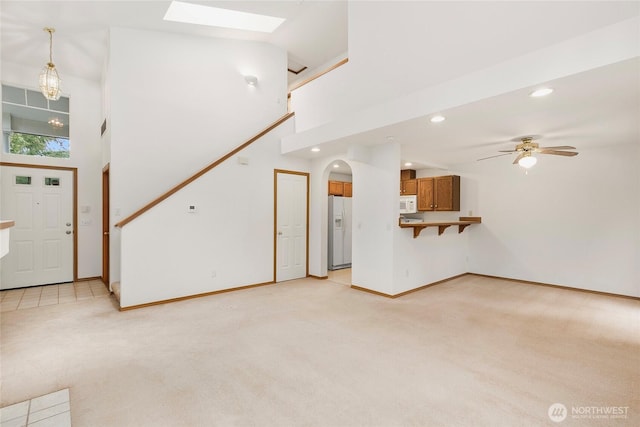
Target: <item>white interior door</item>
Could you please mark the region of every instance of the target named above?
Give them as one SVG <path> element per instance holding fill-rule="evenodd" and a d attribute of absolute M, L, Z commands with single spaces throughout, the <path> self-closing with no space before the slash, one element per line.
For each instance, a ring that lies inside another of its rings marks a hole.
<path fill-rule="evenodd" d="M 307 188 L 308 176 L 304 175 L 282 172 L 276 172 L 277 195 L 276 206 L 276 282 L 306 277 L 307 273 L 307 201 L 308 193 Z"/>
<path fill-rule="evenodd" d="M 73 171 L 61 170 L 1 166 L 2 198 L 0 202 L 0 218 L 15 220 L 15 225 L 11 230 L 9 248 L 9 252 L 0 262 L 0 289 L 6 289 L 73 281 Z"/>

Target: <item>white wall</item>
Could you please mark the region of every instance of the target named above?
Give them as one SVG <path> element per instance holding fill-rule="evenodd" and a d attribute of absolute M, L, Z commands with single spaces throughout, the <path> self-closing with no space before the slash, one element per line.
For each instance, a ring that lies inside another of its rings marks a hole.
<path fill-rule="evenodd" d="M 102 249 L 101 236 L 102 207 L 101 190 L 101 162 L 100 129 L 101 93 L 99 83 L 75 77 L 69 74 L 72 70 L 60 70 L 62 81 L 63 94 L 70 97 L 70 143 L 71 157 L 67 159 L 60 159 L 18 155 L 7 153 L 1 153 L 1 161 L 41 165 L 72 167 L 78 168 L 78 207 L 87 206 L 91 209 L 89 213 L 78 213 L 78 273 L 79 278 L 97 277 L 101 276 Z M 2 83 L 37 90 L 37 77 L 41 70 L 3 61 L 1 71 Z M 80 225 L 81 219 L 90 221 L 90 225 Z"/>
<path fill-rule="evenodd" d="M 112 28 L 110 34 L 109 74 L 110 104 L 111 220 L 115 224 L 257 133 L 286 113 L 286 56 L 284 51 L 269 44 L 116 28 Z M 245 73 L 258 77 L 258 87 L 249 87 L 244 80 Z M 114 248 L 113 256 L 118 259 L 118 231 L 114 230 L 111 241 Z M 112 282 L 121 279 L 124 288 L 126 279 L 112 268 Z"/>
<path fill-rule="evenodd" d="M 352 182 L 352 175 L 330 172 L 329 175 L 329 180 L 344 182 Z"/>
<path fill-rule="evenodd" d="M 397 227 L 398 213 L 398 184 L 400 177 L 398 165 L 400 161 L 400 149 L 398 144 L 386 144 L 373 147 L 352 147 L 348 153 L 316 159 L 312 163 L 310 182 L 310 238 L 309 270 L 311 275 L 322 277 L 327 275 L 328 251 L 328 205 L 327 182 L 331 173 L 331 165 L 337 160 L 343 160 L 351 167 L 353 187 L 352 210 L 352 283 L 361 287 L 388 294 L 393 294 L 393 233 Z"/>
<path fill-rule="evenodd" d="M 630 144 L 615 145 L 604 148 L 581 148 L 578 157 L 539 156 L 539 161 L 527 174 L 520 168 L 500 159 L 472 164 L 466 171 L 477 179 L 479 208 L 473 213 L 482 217 L 482 224 L 469 232 L 470 244 L 469 271 L 478 273 L 640 297 L 640 168 L 640 145 L 637 141 Z"/>
<path fill-rule="evenodd" d="M 280 154 L 280 136 L 293 132 L 293 119 L 284 124 L 237 155 L 249 159 L 249 165 L 240 165 L 234 156 L 142 216 L 125 226 L 122 231 L 122 257 L 121 306 L 124 307 L 162 300 L 272 281 L 274 276 L 274 215 L 274 169 L 309 172 L 310 161 L 285 157 Z M 196 213 L 187 213 L 188 205 L 196 205 Z"/>
<path fill-rule="evenodd" d="M 467 227 L 460 235 L 457 226 L 450 226 L 439 236 L 437 227 L 430 227 L 422 230 L 418 238 L 413 238 L 413 228 L 401 229 L 394 235 L 394 295 L 403 292 L 468 272 L 469 240 L 479 226 L 475 225 Z M 460 211 L 442 212 L 421 212 L 408 216 L 415 217 L 421 217 L 425 222 L 442 221 L 458 221 L 460 216 L 477 215 L 477 183 L 473 176 L 469 176 L 456 170 L 423 169 L 415 171 L 417 178 L 450 175 L 460 175 Z"/>
<path fill-rule="evenodd" d="M 636 17 L 577 37 L 549 47 L 527 53 L 482 69 L 423 88 L 418 87 L 411 92 L 377 104 L 362 104 L 367 97 L 376 96 L 379 85 L 391 85 L 404 82 L 414 83 L 415 79 L 395 74 L 413 70 L 414 55 L 409 51 L 405 56 L 411 63 L 404 67 L 395 62 L 384 62 L 381 69 L 375 71 L 387 73 L 385 77 L 365 85 L 362 93 L 350 93 L 372 76 L 369 69 L 358 62 L 357 58 L 351 59 L 361 49 L 377 48 L 370 42 L 369 33 L 360 34 L 360 38 L 367 41 L 365 46 L 356 47 L 351 44 L 353 31 L 350 27 L 350 58 L 349 63 L 302 87 L 292 93 L 292 104 L 297 116 L 297 133 L 283 139 L 283 152 L 293 152 L 386 126 L 453 108 L 493 96 L 532 86 L 544 82 L 633 58 L 639 56 L 640 48 L 638 29 L 640 18 Z M 389 41 L 395 40 L 397 46 L 406 45 L 406 35 L 401 31 L 390 35 Z M 366 7 L 367 2 L 351 2 L 349 8 Z M 439 2 L 423 2 L 434 4 Z"/>
<path fill-rule="evenodd" d="M 352 147 L 346 155 L 354 177 L 353 185 L 352 244 L 352 284 L 387 294 L 393 294 L 394 233 L 398 227 L 398 186 L 400 175 L 398 165 L 400 161 L 400 144 L 394 143 L 367 148 L 361 147 Z"/>

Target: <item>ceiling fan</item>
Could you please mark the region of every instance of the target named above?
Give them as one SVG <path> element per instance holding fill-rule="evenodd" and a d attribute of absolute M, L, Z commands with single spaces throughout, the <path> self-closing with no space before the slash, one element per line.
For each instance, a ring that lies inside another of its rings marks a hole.
<path fill-rule="evenodd" d="M 567 156 L 576 156 L 579 152 L 563 150 L 574 150 L 577 148 L 569 146 L 540 147 L 538 143 L 533 142 L 534 137 L 528 136 L 526 137 L 518 138 L 521 142 L 517 144 L 514 150 L 499 150 L 502 154 L 479 159 L 478 161 L 512 154 L 513 153 L 519 153 L 512 164 L 518 164 L 523 167 L 529 168 L 536 164 L 537 158 L 533 155 L 534 153 Z"/>

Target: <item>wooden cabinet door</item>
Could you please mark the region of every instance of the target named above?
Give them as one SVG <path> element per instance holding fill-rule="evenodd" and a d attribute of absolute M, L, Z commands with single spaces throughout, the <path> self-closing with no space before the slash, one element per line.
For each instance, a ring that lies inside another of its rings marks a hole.
<path fill-rule="evenodd" d="M 417 180 L 417 195 L 418 211 L 430 211 L 434 210 L 434 178 L 421 178 Z"/>
<path fill-rule="evenodd" d="M 343 185 L 343 193 L 344 197 L 352 197 L 352 183 L 348 182 L 344 182 Z"/>
<path fill-rule="evenodd" d="M 400 194 L 403 195 L 416 195 L 417 193 L 417 182 L 416 178 L 411 180 L 405 180 L 400 182 Z"/>
<path fill-rule="evenodd" d="M 460 211 L 460 185 L 459 176 L 443 176 L 434 178 L 434 189 L 435 197 L 434 210 L 439 211 Z"/>
<path fill-rule="evenodd" d="M 343 196 L 344 192 L 344 187 L 343 182 L 337 181 L 329 181 L 328 184 L 328 191 L 329 195 Z"/>

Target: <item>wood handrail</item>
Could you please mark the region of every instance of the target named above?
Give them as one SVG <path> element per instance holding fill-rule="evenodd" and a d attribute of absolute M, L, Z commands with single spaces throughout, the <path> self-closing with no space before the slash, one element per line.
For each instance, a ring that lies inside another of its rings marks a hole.
<path fill-rule="evenodd" d="M 248 140 L 244 143 L 218 159 L 190 177 L 147 204 L 135 212 L 114 225 L 117 227 L 122 227 L 174 194 L 211 170 L 217 166 L 253 143 L 295 115 L 295 112 L 290 112 L 280 118 L 263 130 Z"/>
<path fill-rule="evenodd" d="M 347 63 L 349 60 L 348 58 L 344 58 L 344 59 L 326 69 L 326 70 L 322 71 L 317 74 L 295 84 L 289 89 L 289 97 L 291 92 L 301 87 L 322 76 Z"/>

